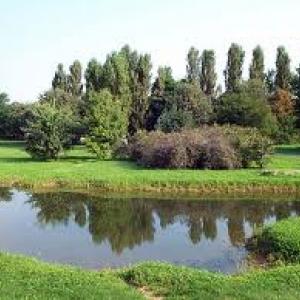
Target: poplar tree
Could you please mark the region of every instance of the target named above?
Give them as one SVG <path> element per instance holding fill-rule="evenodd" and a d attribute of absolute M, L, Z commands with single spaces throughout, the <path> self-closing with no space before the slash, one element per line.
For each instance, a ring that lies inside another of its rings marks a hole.
<path fill-rule="evenodd" d="M 129 134 L 134 135 L 139 129 L 143 129 L 145 126 L 145 117 L 146 111 L 149 105 L 149 94 L 151 82 L 151 67 L 152 69 L 151 59 L 150 55 L 146 54 L 140 56 L 138 62 L 137 68 L 134 71 L 135 74 L 134 79 L 134 86 L 133 97 L 131 107 L 129 122 Z"/>
<path fill-rule="evenodd" d="M 103 66 L 103 70 L 101 78 L 102 83 L 102 88 L 108 88 L 113 96 L 117 97 L 121 101 L 123 109 L 127 110 L 128 113 L 130 108 L 132 97 L 131 99 L 130 83 L 129 68 L 129 64 L 125 53 L 121 52 L 112 52 L 107 58 Z"/>
<path fill-rule="evenodd" d="M 187 57 L 187 67 L 186 65 L 187 77 L 188 81 L 193 82 L 198 82 L 199 84 L 200 78 L 200 60 L 199 49 L 198 51 L 195 47 L 191 47 L 189 50 Z"/>
<path fill-rule="evenodd" d="M 62 63 L 58 64 L 57 69 L 55 73 L 54 77 L 52 81 L 52 87 L 55 91 L 55 89 L 60 89 L 64 91 L 66 91 L 67 87 L 67 76 L 64 70 L 64 67 Z"/>
<path fill-rule="evenodd" d="M 259 46 L 257 46 L 253 51 L 253 55 L 251 64 L 249 70 L 249 75 L 250 79 L 254 80 L 258 80 L 262 82 L 263 82 L 265 78 L 264 67 L 265 69 L 264 58 L 264 54 L 262 48 Z"/>
<path fill-rule="evenodd" d="M 205 95 L 210 96 L 214 94 L 216 84 L 217 76 L 215 69 L 216 60 L 215 57 L 215 52 L 212 50 L 205 50 L 202 52 L 201 59 L 201 65 L 200 80 L 200 84 L 201 88 Z"/>
<path fill-rule="evenodd" d="M 81 63 L 77 60 L 75 60 L 69 69 L 70 73 L 68 77 L 68 91 L 73 95 L 71 96 L 79 97 L 82 95 L 82 91 L 83 87 L 82 82 L 82 68 Z"/>
<path fill-rule="evenodd" d="M 290 66 L 290 58 L 285 48 L 286 47 L 281 46 L 277 48 L 276 68 L 275 87 L 281 89 L 286 90 L 290 90 L 291 75 Z"/>
<path fill-rule="evenodd" d="M 230 47 L 228 53 L 228 59 L 226 68 L 224 72 L 226 89 L 227 91 L 234 92 L 238 91 L 242 80 L 242 75 L 243 69 L 242 71 L 244 61 L 245 53 L 240 45 L 233 43 Z"/>
<path fill-rule="evenodd" d="M 100 63 L 94 58 L 89 61 L 85 73 L 86 86 L 86 90 L 87 94 L 92 91 L 94 91 L 99 92 L 101 88 L 101 77 L 102 67 Z"/>

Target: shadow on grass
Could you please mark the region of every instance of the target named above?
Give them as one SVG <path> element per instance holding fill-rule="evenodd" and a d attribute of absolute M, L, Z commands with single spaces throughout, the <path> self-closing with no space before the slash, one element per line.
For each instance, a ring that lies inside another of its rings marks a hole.
<path fill-rule="evenodd" d="M 27 163 L 38 162 L 38 160 L 35 160 L 30 157 L 1 157 L 0 159 L 0 163 Z"/>
<path fill-rule="evenodd" d="M 275 154 L 286 155 L 300 155 L 300 146 L 291 146 L 289 147 L 280 147 L 276 149 Z"/>
<path fill-rule="evenodd" d="M 1 141 L 0 139 L 0 147 L 4 147 L 15 148 L 24 148 L 25 146 L 25 142 L 23 141 Z"/>

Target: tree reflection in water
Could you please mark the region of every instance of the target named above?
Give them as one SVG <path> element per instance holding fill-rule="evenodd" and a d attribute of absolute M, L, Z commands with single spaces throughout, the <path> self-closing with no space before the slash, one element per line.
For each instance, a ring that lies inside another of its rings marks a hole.
<path fill-rule="evenodd" d="M 203 238 L 213 241 L 218 237 L 218 229 L 217 222 L 222 221 L 226 223 L 229 238 L 232 245 L 237 246 L 244 244 L 246 238 L 245 227 L 247 223 L 252 229 L 263 224 L 267 220 L 271 218 L 279 219 L 294 214 L 300 214 L 300 202 L 276 202 L 259 200 L 207 201 L 158 200 L 142 199 L 108 199 L 72 193 L 46 193 L 44 194 L 33 194 L 28 202 L 36 209 L 38 222 L 43 225 L 51 224 L 54 226 L 62 224 L 66 225 L 72 220 L 81 227 L 86 227 L 95 243 L 100 243 L 108 241 L 113 251 L 120 254 L 127 248 L 132 249 L 135 245 L 140 245 L 146 241 L 150 242 L 155 239 L 155 232 L 158 226 L 163 229 L 177 222 L 185 225 L 190 239 L 193 244 L 198 244 Z M 155 224 L 158 217 L 159 224 Z"/>

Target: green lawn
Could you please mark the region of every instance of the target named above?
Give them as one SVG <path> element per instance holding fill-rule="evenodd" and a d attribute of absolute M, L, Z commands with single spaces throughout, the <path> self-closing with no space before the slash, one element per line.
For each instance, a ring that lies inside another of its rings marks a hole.
<path fill-rule="evenodd" d="M 230 276 L 203 271 L 196 270 L 191 268 L 174 266 L 168 264 L 156 263 L 145 263 L 121 272 L 121 277 L 133 286 L 144 287 L 151 291 L 153 295 L 163 296 L 163 299 L 203 299 L 207 300 L 230 299 L 230 300 L 237 299 L 258 300 L 267 299 L 272 300 L 277 299 L 293 300 L 300 299 L 300 265 L 278 267 L 266 271 L 262 270 L 256 270 L 240 275 L 236 275 Z"/>
<path fill-rule="evenodd" d="M 0 181 L 2 185 L 18 185 L 32 187 L 49 187 L 56 186 L 80 188 L 93 187 L 121 190 L 162 190 L 166 191 L 179 190 L 186 191 L 190 190 L 203 191 L 223 191 L 225 187 L 238 190 L 258 188 L 267 190 L 272 187 L 295 188 L 300 188 L 300 174 L 296 170 L 300 170 L 300 145 L 280 147 L 277 153 L 273 155 L 267 169 L 283 170 L 276 175 L 262 175 L 259 169 L 236 170 L 228 171 L 194 170 L 152 170 L 139 167 L 134 162 L 120 161 L 98 161 L 82 147 L 77 147 L 72 150 L 67 151 L 64 157 L 57 161 L 42 162 L 32 160 L 24 150 L 24 144 L 20 142 L 13 142 L 1 141 L 0 146 Z M 284 173 L 289 170 L 293 171 L 288 174 Z"/>
<path fill-rule="evenodd" d="M 80 270 L 75 268 L 52 265 L 40 262 L 34 259 L 6 254 L 0 254 L 0 299 L 101 299 L 105 300 L 150 299 L 203 299 L 207 300 L 228 299 L 300 299 L 300 265 L 278 267 L 266 271 L 256 270 L 241 275 L 229 276 L 185 267 L 181 267 L 160 263 L 146 263 L 122 270 L 97 272 Z M 144 298 L 143 293 L 149 297 Z M 156 295 L 163 298 L 155 298 Z M 143 289 L 144 293 L 139 290 Z"/>
<path fill-rule="evenodd" d="M 140 293 L 109 272 L 97 272 L 85 271 L 69 267 L 57 266 L 39 262 L 34 259 L 4 254 L 0 254 L 0 299 L 44 299 L 80 299 L 84 300 L 89 299 L 104 299 L 102 300 L 128 299 L 133 300 L 144 299 Z"/>

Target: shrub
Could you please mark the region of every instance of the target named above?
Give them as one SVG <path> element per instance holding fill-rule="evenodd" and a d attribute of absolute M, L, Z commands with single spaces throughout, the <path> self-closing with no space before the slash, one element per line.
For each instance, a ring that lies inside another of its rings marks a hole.
<path fill-rule="evenodd" d="M 142 132 L 138 133 L 130 142 L 128 148 L 128 156 L 143 166 L 161 168 L 187 168 L 210 169 L 234 169 L 242 167 L 248 167 L 253 163 L 261 167 L 265 162 L 266 156 L 271 150 L 271 141 L 260 133 L 257 129 L 251 128 L 227 127 L 222 127 L 212 126 L 199 129 L 189 130 L 184 130 L 180 132 L 164 133 L 160 131 L 148 133 Z"/>
<path fill-rule="evenodd" d="M 215 128 L 208 131 L 205 135 L 205 142 L 200 145 L 200 152 L 201 154 L 198 159 L 203 164 L 203 168 L 208 169 L 234 169 L 240 167 L 239 158 L 236 151 L 230 141 L 223 133 L 220 129 Z"/>
<path fill-rule="evenodd" d="M 70 141 L 70 136 L 68 132 L 69 117 L 66 111 L 59 109 L 48 103 L 43 104 L 39 104 L 33 108 L 33 115 L 32 120 L 29 121 L 26 130 L 25 128 L 26 146 L 26 151 L 28 151 L 32 157 L 40 159 L 56 159 Z"/>
<path fill-rule="evenodd" d="M 258 129 L 254 128 L 249 128 L 234 126 L 225 126 L 224 129 L 225 134 L 227 135 L 238 154 L 241 165 L 244 168 L 250 167 L 253 162 L 259 167 L 263 167 L 266 163 L 269 154 L 271 154 L 273 149 L 273 143 L 271 139 L 261 133 Z"/>
<path fill-rule="evenodd" d="M 148 133 L 140 133 L 133 138 L 129 145 L 129 156 L 140 164 L 148 167 L 169 168 L 188 168 L 211 169 L 233 169 L 241 167 L 248 167 L 253 163 L 261 167 L 264 165 L 267 156 L 271 151 L 271 141 L 254 128 L 227 127 L 219 127 L 213 126 L 200 129 L 188 130 L 166 134 L 159 131 Z"/>

